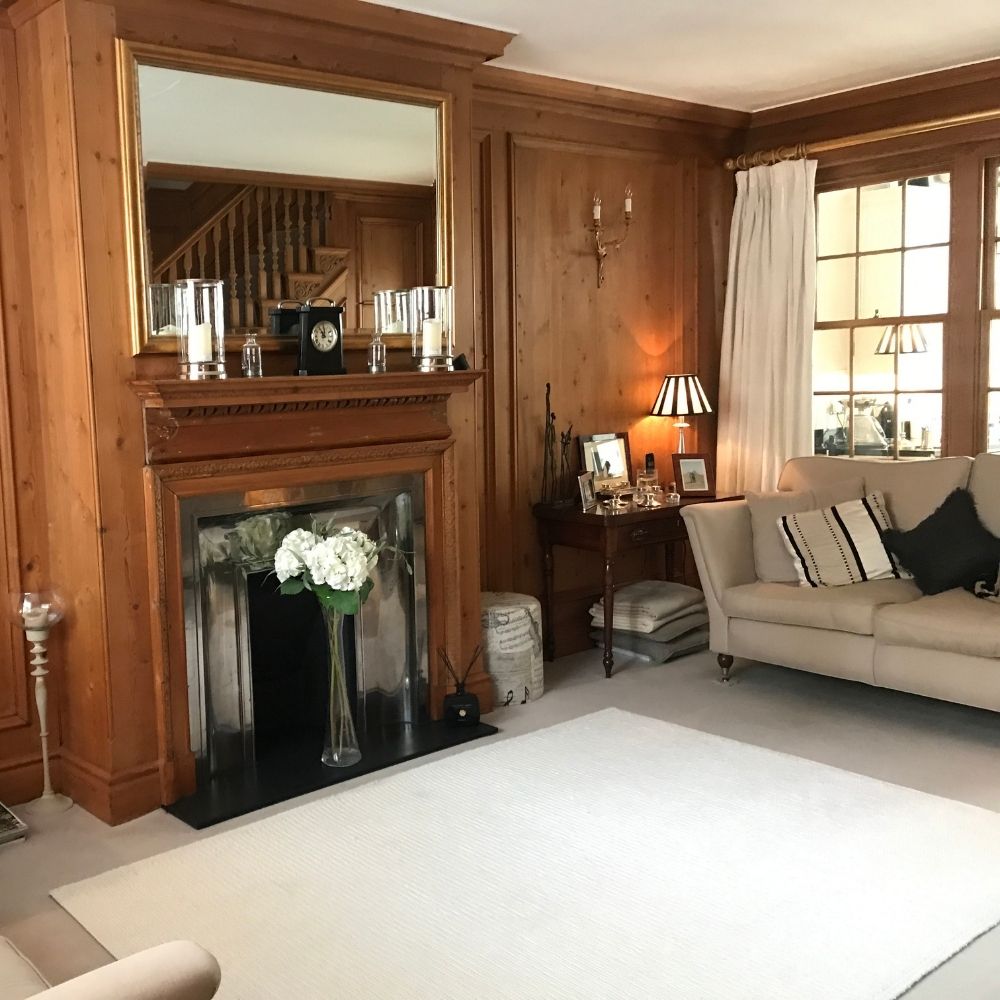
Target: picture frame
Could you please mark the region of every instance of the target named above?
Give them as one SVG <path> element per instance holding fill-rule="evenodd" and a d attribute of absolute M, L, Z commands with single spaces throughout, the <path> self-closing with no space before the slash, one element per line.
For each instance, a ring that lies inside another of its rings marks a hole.
<path fill-rule="evenodd" d="M 711 456 L 703 453 L 685 453 L 673 453 L 672 460 L 674 476 L 677 491 L 681 497 L 715 497 L 715 479 Z"/>
<path fill-rule="evenodd" d="M 595 479 L 593 472 L 586 472 L 578 476 L 578 480 L 582 509 L 585 512 L 596 507 L 598 502 L 594 483 Z"/>
<path fill-rule="evenodd" d="M 582 470 L 594 473 L 594 486 L 596 491 L 611 489 L 630 485 L 631 457 L 627 433 L 618 432 L 578 436 Z"/>

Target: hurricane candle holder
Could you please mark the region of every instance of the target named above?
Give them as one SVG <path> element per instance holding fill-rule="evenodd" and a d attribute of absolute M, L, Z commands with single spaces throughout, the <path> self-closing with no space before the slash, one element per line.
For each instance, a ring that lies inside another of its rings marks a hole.
<path fill-rule="evenodd" d="M 226 379 L 225 358 L 225 322 L 224 283 L 220 280 L 186 279 L 174 283 L 175 307 L 175 321 L 179 329 L 178 337 L 180 352 L 180 377 L 185 380 Z"/>
<path fill-rule="evenodd" d="M 387 371 L 387 347 L 382 338 L 387 335 L 410 334 L 409 292 L 405 290 L 383 290 L 375 293 L 374 298 L 375 330 L 369 349 L 369 372 L 378 373 Z"/>
<path fill-rule="evenodd" d="M 454 371 L 453 289 L 449 286 L 422 286 L 410 289 L 410 320 L 412 328 L 412 344 L 413 356 L 418 358 L 418 370 L 425 372 L 444 371 Z"/>

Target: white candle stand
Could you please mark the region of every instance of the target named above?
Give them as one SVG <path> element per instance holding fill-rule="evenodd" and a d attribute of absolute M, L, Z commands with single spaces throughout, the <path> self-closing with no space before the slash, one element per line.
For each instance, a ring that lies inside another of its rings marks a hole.
<path fill-rule="evenodd" d="M 48 732 L 47 644 L 51 627 L 62 619 L 62 604 L 55 594 L 28 594 L 14 595 L 14 622 L 24 629 L 30 646 L 32 670 L 30 674 L 35 680 L 34 693 L 39 722 L 43 776 L 43 788 L 41 796 L 22 807 L 24 813 L 39 816 L 57 814 L 65 811 L 73 805 L 72 799 L 53 790 L 51 778 Z"/>
<path fill-rule="evenodd" d="M 44 815 L 64 812 L 74 804 L 72 799 L 53 790 L 51 781 L 47 718 L 48 698 L 46 678 L 50 672 L 46 669 L 47 659 L 47 644 L 49 629 L 48 624 L 43 628 L 26 628 L 27 640 L 31 642 L 32 666 L 31 676 L 35 678 L 34 692 L 39 722 L 41 744 L 43 775 L 43 790 L 41 796 L 23 807 L 23 811 L 32 815 Z"/>

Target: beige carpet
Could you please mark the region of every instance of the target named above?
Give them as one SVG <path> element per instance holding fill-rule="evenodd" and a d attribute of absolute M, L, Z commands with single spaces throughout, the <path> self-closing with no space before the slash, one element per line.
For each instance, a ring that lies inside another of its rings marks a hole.
<path fill-rule="evenodd" d="M 523 737 L 487 745 L 312 802 L 284 813 L 56 891 L 56 899 L 117 956 L 174 936 L 191 936 L 218 955 L 224 971 L 223 997 L 362 997 L 368 1000 L 476 998 L 651 998 L 678 1000 L 880 1000 L 894 997 L 1000 919 L 1000 818 L 996 814 L 814 763 L 620 711 L 608 710 Z"/>

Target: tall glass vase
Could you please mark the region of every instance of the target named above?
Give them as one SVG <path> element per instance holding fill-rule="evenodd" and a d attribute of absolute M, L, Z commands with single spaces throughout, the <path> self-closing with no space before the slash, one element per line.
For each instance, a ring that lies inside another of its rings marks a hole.
<path fill-rule="evenodd" d="M 358 763 L 362 757 L 354 724 L 346 681 L 342 637 L 344 616 L 342 612 L 324 607 L 323 611 L 328 641 L 330 680 L 326 732 L 322 763 L 332 767 L 348 767 Z"/>

